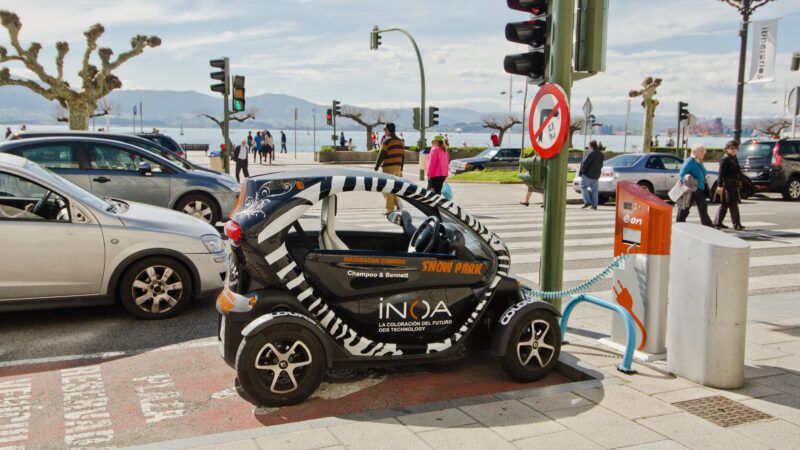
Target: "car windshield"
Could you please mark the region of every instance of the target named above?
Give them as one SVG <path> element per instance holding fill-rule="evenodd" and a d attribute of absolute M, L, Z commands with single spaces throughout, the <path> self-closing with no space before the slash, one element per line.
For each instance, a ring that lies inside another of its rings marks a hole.
<path fill-rule="evenodd" d="M 641 157 L 641 155 L 619 155 L 609 159 L 602 164 L 606 167 L 630 167 L 634 165 Z"/>
<path fill-rule="evenodd" d="M 739 149 L 737 156 L 741 159 L 745 159 L 749 157 L 760 158 L 769 158 L 771 154 L 772 149 L 776 143 L 773 142 L 763 142 L 759 143 L 754 143 L 746 144 Z"/>
<path fill-rule="evenodd" d="M 55 173 L 35 163 L 29 161 L 25 164 L 25 168 L 32 173 L 62 189 L 80 201 L 96 209 L 103 211 L 108 211 L 113 210 L 113 206 L 108 202 L 101 198 L 87 191 Z"/>
<path fill-rule="evenodd" d="M 499 149 L 487 149 L 480 153 L 478 156 L 484 158 L 492 158 L 498 153 Z"/>

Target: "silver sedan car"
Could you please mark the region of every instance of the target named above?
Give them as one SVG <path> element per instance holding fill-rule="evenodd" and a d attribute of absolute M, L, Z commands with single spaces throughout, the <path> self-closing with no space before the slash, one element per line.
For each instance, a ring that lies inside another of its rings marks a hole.
<path fill-rule="evenodd" d="M 616 186 L 618 181 L 630 181 L 638 184 L 648 191 L 664 198 L 678 180 L 678 175 L 683 163 L 682 159 L 667 153 L 631 153 L 618 155 L 605 161 L 598 181 L 599 195 L 601 204 L 616 195 Z M 709 171 L 705 180 L 708 186 L 713 186 L 718 177 L 717 172 Z M 576 176 L 573 181 L 573 189 L 580 194 L 581 177 Z"/>
<path fill-rule="evenodd" d="M 136 146 L 117 141 L 90 137 L 72 136 L 47 137 L 17 140 L 0 144 L 0 152 L 21 156 L 55 172 L 88 191 L 102 197 L 110 197 L 165 207 L 186 213 L 214 225 L 225 219 L 235 204 L 241 185 L 230 175 L 202 170 L 186 169 L 161 156 Z"/>
<path fill-rule="evenodd" d="M 171 210 L 138 203 L 100 198 L 52 172 L 24 158 L 0 153 L 0 248 L 4 249 L 0 262 L 0 310 L 32 309 L 81 305 L 113 304 L 118 298 L 130 314 L 145 319 L 167 318 L 178 314 L 193 297 L 219 292 L 224 283 L 227 259 L 226 245 L 214 227 L 196 218 Z"/>

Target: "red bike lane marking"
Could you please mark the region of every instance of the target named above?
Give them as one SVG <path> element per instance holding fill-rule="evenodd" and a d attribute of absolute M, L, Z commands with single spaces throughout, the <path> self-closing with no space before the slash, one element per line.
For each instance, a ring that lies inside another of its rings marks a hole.
<path fill-rule="evenodd" d="M 60 448 L 85 441 L 100 445 L 127 446 L 272 425 L 379 409 L 400 407 L 568 382 L 562 375 L 553 374 L 535 383 L 519 384 L 507 378 L 496 358 L 483 354 L 456 362 L 399 369 L 387 369 L 351 372 L 343 371 L 334 372 L 310 399 L 298 405 L 280 408 L 258 408 L 241 397 L 234 387 L 235 371 L 224 363 L 213 346 L 147 352 L 112 359 L 84 360 L 24 367 L 7 367 L 0 369 L 0 381 L 30 379 L 31 393 L 27 440 L 13 444 L 39 448 Z M 109 435 L 113 435 L 108 442 L 100 442 Z M 73 413 L 69 420 L 65 415 L 68 411 Z M 67 396 L 65 390 L 72 392 L 73 396 Z"/>

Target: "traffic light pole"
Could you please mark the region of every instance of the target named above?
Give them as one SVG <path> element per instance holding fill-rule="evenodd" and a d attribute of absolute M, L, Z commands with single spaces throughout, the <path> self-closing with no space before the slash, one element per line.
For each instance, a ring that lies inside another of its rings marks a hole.
<path fill-rule="evenodd" d="M 229 128 L 229 117 L 230 113 L 229 102 L 229 93 L 227 89 L 223 96 L 224 102 L 223 125 L 223 132 L 225 143 L 225 150 L 223 160 L 223 167 L 226 173 L 230 174 L 230 160 L 233 153 L 233 147 L 230 139 Z"/>
<path fill-rule="evenodd" d="M 547 171 L 545 189 L 545 207 L 543 223 L 542 246 L 539 271 L 540 275 L 539 283 L 540 289 L 547 291 L 557 291 L 562 290 L 566 208 L 566 183 L 569 148 L 563 148 L 554 158 L 547 160 Z M 559 85 L 564 91 L 569 102 L 572 83 L 573 27 L 575 17 L 574 0 L 561 0 L 550 3 L 552 22 L 549 34 L 552 38 L 549 69 L 550 73 L 549 81 Z M 552 303 L 560 309 L 560 299 Z M 563 147 L 569 147 L 566 142 Z"/>
<path fill-rule="evenodd" d="M 425 132 L 427 127 L 426 116 L 426 109 L 425 105 L 426 99 L 426 92 L 424 67 L 420 52 L 417 43 L 409 32 L 400 28 L 387 28 L 389 29 L 375 30 L 375 32 L 380 33 L 392 31 L 397 31 L 403 33 L 408 37 L 412 44 L 417 56 L 420 71 L 421 89 L 420 118 L 420 138 L 418 144 L 418 148 L 420 152 L 424 151 L 427 147 L 426 134 Z M 420 163 L 419 174 L 420 182 L 425 181 L 425 167 Z"/>

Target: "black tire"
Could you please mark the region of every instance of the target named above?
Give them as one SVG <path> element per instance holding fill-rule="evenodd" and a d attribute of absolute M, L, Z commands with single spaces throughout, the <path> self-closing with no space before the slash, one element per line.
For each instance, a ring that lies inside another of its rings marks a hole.
<path fill-rule="evenodd" d="M 505 355 L 500 358 L 503 369 L 514 380 L 520 382 L 529 382 L 538 380 L 549 374 L 556 366 L 560 352 L 561 338 L 559 322 L 553 314 L 544 310 L 532 310 L 520 317 L 513 326 Z M 518 345 L 532 339 L 534 343 L 528 346 L 529 351 L 525 351 L 526 346 Z M 533 340 L 531 324 L 539 337 Z M 538 353 L 538 359 L 532 352 L 535 348 Z M 543 348 L 546 352 L 540 353 Z M 549 349 L 542 345 L 546 344 Z"/>
<path fill-rule="evenodd" d="M 482 166 L 475 166 L 473 170 L 478 171 L 479 171 L 479 172 L 484 170 L 484 167 Z"/>
<path fill-rule="evenodd" d="M 608 200 L 611 198 L 607 195 L 599 195 L 598 198 L 598 203 L 599 205 L 603 205 L 608 202 Z"/>
<path fill-rule="evenodd" d="M 177 211 L 186 213 L 206 222 L 214 226 L 219 222 L 221 216 L 219 208 L 213 198 L 207 195 L 198 193 L 187 195 L 179 199 L 174 208 Z"/>
<path fill-rule="evenodd" d="M 319 386 L 324 376 L 326 365 L 324 348 L 315 335 L 309 330 L 302 326 L 294 324 L 278 324 L 270 327 L 254 336 L 244 338 L 240 344 L 236 358 L 236 369 L 241 388 L 259 405 L 275 407 L 297 404 L 308 398 Z M 273 370 L 265 368 L 257 368 L 256 363 L 265 366 L 273 366 L 280 370 L 276 375 Z M 279 367 L 283 363 L 291 365 L 293 360 L 295 364 L 309 363 L 299 367 Z M 273 349 L 288 355 L 283 361 Z M 292 370 L 295 382 L 288 375 L 287 368 Z"/>
<path fill-rule="evenodd" d="M 193 293 L 192 281 L 189 271 L 179 262 L 174 259 L 166 257 L 150 257 L 136 262 L 125 270 L 120 280 L 119 292 L 122 305 L 133 315 L 142 319 L 163 319 L 173 317 L 182 311 L 191 300 Z"/>
<path fill-rule="evenodd" d="M 637 183 L 638 185 L 643 187 L 644 188 L 652 194 L 654 194 L 654 189 L 653 185 L 649 181 L 643 180 Z"/>
<path fill-rule="evenodd" d="M 782 195 L 785 200 L 790 200 L 795 201 L 800 200 L 800 176 L 795 175 L 789 179 L 783 191 L 782 190 Z"/>

